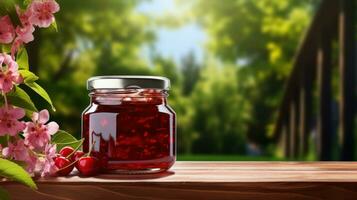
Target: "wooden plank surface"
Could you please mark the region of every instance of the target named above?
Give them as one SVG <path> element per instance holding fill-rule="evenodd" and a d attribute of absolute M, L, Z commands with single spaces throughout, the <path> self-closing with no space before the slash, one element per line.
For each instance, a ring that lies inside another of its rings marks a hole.
<path fill-rule="evenodd" d="M 36 180 L 40 190 L 33 191 L 16 183 L 10 182 L 1 182 L 0 186 L 5 187 L 11 194 L 14 200 L 21 199 L 51 200 L 60 199 L 144 199 L 266 199 L 336 199 L 357 199 L 357 163 L 353 162 L 233 162 L 177 162 L 169 172 L 159 174 L 143 175 L 102 174 L 95 177 L 83 178 L 74 175 L 67 177 L 48 178 Z"/>

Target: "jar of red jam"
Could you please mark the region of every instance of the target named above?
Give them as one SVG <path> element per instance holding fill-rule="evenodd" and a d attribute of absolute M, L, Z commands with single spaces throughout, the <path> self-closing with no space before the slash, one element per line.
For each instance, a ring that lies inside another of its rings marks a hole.
<path fill-rule="evenodd" d="M 114 170 L 121 173 L 151 173 L 164 171 L 170 168 L 174 164 L 176 157 L 176 115 L 172 108 L 167 104 L 168 91 L 170 86 L 170 82 L 167 78 L 152 76 L 98 76 L 90 78 L 87 82 L 87 87 L 90 92 L 89 96 L 91 100 L 89 107 L 83 112 L 82 119 L 82 138 L 84 138 L 83 151 L 89 152 L 100 160 L 102 167 L 106 170 Z"/>

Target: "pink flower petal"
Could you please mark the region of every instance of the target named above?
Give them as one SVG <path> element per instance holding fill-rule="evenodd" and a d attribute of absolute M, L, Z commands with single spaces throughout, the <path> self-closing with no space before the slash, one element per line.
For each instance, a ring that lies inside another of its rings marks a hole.
<path fill-rule="evenodd" d="M 11 47 L 11 55 L 14 59 L 16 53 L 19 49 L 23 43 L 23 42 L 20 38 L 16 38 Z"/>
<path fill-rule="evenodd" d="M 59 11 L 60 9 L 60 7 L 56 1 L 52 0 L 48 0 L 44 2 L 45 6 L 48 8 L 51 13 L 55 13 Z"/>
<path fill-rule="evenodd" d="M 45 124 L 49 119 L 49 114 L 48 110 L 44 109 L 45 110 L 42 110 L 39 112 L 38 123 Z"/>
<path fill-rule="evenodd" d="M 25 43 L 28 43 L 34 40 L 33 31 L 34 33 L 34 28 L 31 24 L 30 26 L 20 27 L 19 25 L 16 29 L 16 33 L 19 39 Z"/>
<path fill-rule="evenodd" d="M 33 112 L 32 115 L 31 119 L 32 119 L 33 122 L 37 122 L 39 118 L 39 114 L 37 112 Z"/>
<path fill-rule="evenodd" d="M 14 118 L 19 119 L 23 118 L 25 115 L 25 110 L 21 108 L 14 108 L 10 110 L 11 116 L 12 114 Z"/>
<path fill-rule="evenodd" d="M 5 57 L 1 54 L 0 55 L 0 65 L 2 65 L 4 61 Z"/>
<path fill-rule="evenodd" d="M 9 147 L 6 147 L 2 149 L 2 155 L 5 157 L 9 157 L 10 156 Z"/>
<path fill-rule="evenodd" d="M 47 124 L 48 133 L 51 135 L 52 135 L 58 132 L 59 128 L 59 125 L 55 122 L 51 122 Z"/>
<path fill-rule="evenodd" d="M 0 71 L 0 89 L 1 91 L 6 93 L 11 91 L 14 85 L 22 82 L 19 82 L 23 80 L 18 71 L 18 64 L 13 60 L 11 56 L 3 53 L 4 54 L 0 54 L 0 57 L 2 61 L 2 65 L 8 66 L 6 67 L 2 67 Z"/>
<path fill-rule="evenodd" d="M 9 16 L 7 15 L 0 18 L 0 43 L 7 44 L 11 43 L 13 40 L 15 36 L 14 28 L 11 21 Z"/>

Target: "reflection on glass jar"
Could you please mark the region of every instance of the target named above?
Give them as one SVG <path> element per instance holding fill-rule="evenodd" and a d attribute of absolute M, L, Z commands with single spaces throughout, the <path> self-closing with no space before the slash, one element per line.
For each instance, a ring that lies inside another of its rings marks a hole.
<path fill-rule="evenodd" d="M 164 171 L 168 169 L 174 164 L 176 156 L 176 117 L 175 112 L 167 105 L 167 100 L 169 84 L 169 80 L 161 77 L 131 76 L 111 76 L 109 77 L 94 77 L 88 80 L 88 89 L 90 90 L 91 104 L 83 113 L 82 118 L 82 136 L 85 140 L 83 147 L 83 151 L 88 152 L 92 147 L 92 154 L 100 159 L 104 169 L 130 173 L 146 173 Z"/>

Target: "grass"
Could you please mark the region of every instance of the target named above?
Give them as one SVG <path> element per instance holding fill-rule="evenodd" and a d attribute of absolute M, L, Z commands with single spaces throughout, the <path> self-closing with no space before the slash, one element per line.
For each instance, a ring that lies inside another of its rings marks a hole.
<path fill-rule="evenodd" d="M 178 155 L 177 158 L 178 161 L 284 161 L 284 159 L 282 158 L 273 157 L 255 156 L 235 155 L 214 155 L 200 154 L 197 154 L 193 155 Z"/>

